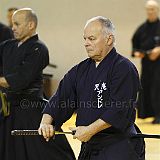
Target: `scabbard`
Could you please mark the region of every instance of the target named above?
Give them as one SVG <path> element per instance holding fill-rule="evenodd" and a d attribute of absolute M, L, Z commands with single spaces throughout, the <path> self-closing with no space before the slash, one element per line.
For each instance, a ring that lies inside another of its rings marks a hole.
<path fill-rule="evenodd" d="M 149 138 L 160 139 L 160 135 L 156 134 L 144 134 L 138 133 L 136 134 L 131 136 L 131 138 Z"/>

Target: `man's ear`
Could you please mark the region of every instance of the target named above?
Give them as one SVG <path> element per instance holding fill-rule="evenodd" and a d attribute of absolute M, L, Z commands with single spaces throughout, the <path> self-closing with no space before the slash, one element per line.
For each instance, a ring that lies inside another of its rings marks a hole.
<path fill-rule="evenodd" d="M 107 38 L 107 45 L 110 46 L 113 44 L 114 39 L 113 35 L 108 35 Z"/>
<path fill-rule="evenodd" d="M 35 28 L 35 23 L 32 21 L 29 22 L 29 27 L 31 30 Z"/>

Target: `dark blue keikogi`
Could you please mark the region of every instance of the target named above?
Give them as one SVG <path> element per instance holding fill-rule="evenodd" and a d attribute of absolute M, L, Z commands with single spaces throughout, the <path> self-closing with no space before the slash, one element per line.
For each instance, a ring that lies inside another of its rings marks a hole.
<path fill-rule="evenodd" d="M 53 117 L 55 123 L 55 127 L 58 128 L 67 120 L 68 120 L 76 109 L 77 115 L 76 126 L 87 126 L 95 121 L 100 118 L 113 126 L 101 132 L 113 134 L 118 133 L 127 135 L 137 133 L 134 127 L 135 115 L 136 114 L 135 107 L 135 103 L 137 95 L 139 88 L 139 78 L 138 73 L 134 65 L 127 59 L 122 56 L 116 52 L 115 47 L 111 51 L 96 68 L 95 62 L 89 58 L 83 61 L 79 64 L 71 69 L 64 77 L 60 84 L 58 89 L 55 95 L 50 99 L 49 104 L 45 108 L 43 112 L 49 114 Z M 143 150 L 143 140 L 141 139 L 130 140 L 129 138 L 123 137 L 118 138 L 113 136 L 101 136 L 95 135 L 89 142 L 83 143 L 79 159 L 87 160 L 88 159 L 123 160 L 127 160 L 132 157 L 133 160 L 137 160 L 138 157 L 144 157 Z M 117 152 L 119 154 L 114 154 Z M 139 159 L 142 160 L 143 158 Z"/>

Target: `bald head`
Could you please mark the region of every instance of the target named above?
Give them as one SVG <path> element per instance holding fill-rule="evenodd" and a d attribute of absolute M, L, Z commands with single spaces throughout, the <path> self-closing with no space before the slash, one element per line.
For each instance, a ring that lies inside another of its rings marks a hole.
<path fill-rule="evenodd" d="M 106 34 L 110 34 L 114 35 L 115 33 L 115 28 L 113 24 L 108 18 L 101 16 L 98 16 L 94 17 L 88 20 L 85 26 L 86 29 L 86 26 L 90 24 L 91 23 L 100 23 L 102 28 L 102 31 Z"/>
<path fill-rule="evenodd" d="M 146 3 L 145 8 L 146 6 L 146 10 L 147 16 L 148 21 L 153 22 L 157 20 L 159 15 L 159 5 L 157 1 L 153 0 L 148 0 Z"/>
<path fill-rule="evenodd" d="M 16 11 L 15 11 L 12 17 L 12 22 L 13 24 L 12 29 L 14 33 L 15 38 L 20 41 L 23 42 L 27 40 L 27 39 L 31 37 L 35 34 L 36 34 L 37 21 L 37 17 L 35 13 L 32 9 L 28 8 L 22 8 L 24 9 L 20 9 Z"/>
<path fill-rule="evenodd" d="M 30 8 L 23 8 L 21 9 L 20 9 L 14 12 L 14 15 L 18 14 L 19 15 L 23 15 L 25 18 L 26 22 L 33 22 L 35 24 L 35 28 L 36 28 L 38 23 L 38 19 L 34 11 Z"/>
<path fill-rule="evenodd" d="M 157 1 L 153 0 L 148 0 L 146 3 L 146 7 L 153 6 L 151 7 L 159 8 L 159 5 Z"/>

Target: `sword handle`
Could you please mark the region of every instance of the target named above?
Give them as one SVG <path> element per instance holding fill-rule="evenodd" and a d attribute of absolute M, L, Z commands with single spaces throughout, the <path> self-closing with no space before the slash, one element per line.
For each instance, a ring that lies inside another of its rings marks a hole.
<path fill-rule="evenodd" d="M 39 135 L 38 130 L 13 130 L 12 132 L 11 130 L 11 135 L 16 136 L 32 136 Z"/>
<path fill-rule="evenodd" d="M 34 136 L 39 135 L 38 130 L 13 130 L 12 132 L 11 130 L 11 135 L 16 136 Z M 68 134 L 75 135 L 76 131 L 68 132 L 63 132 L 55 131 L 55 134 Z"/>

